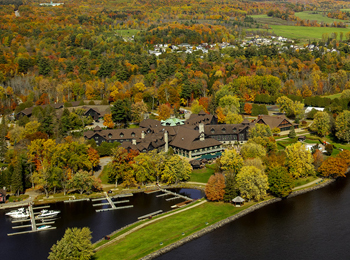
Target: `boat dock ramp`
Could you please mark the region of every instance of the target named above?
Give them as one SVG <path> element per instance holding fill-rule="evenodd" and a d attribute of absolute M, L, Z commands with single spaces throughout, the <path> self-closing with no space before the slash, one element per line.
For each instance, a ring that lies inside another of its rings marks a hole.
<path fill-rule="evenodd" d="M 107 200 L 107 203 L 96 203 L 92 205 L 95 206 L 101 206 L 110 205 L 111 207 L 109 208 L 97 209 L 96 212 L 102 212 L 112 210 L 123 209 L 128 208 L 132 208 L 133 206 L 134 205 L 129 205 L 116 207 L 115 203 L 116 204 L 118 204 L 130 202 L 129 200 L 113 201 L 111 200 L 114 199 L 128 197 L 130 197 L 134 195 L 132 194 L 121 194 L 110 197 L 108 196 L 107 192 L 104 192 L 105 196 L 105 197 L 94 199 L 90 200 L 93 202 Z"/>
<path fill-rule="evenodd" d="M 29 205 L 28 208 L 30 219 L 14 220 L 11 222 L 14 223 L 32 222 L 29 224 L 11 227 L 14 229 L 26 228 L 31 227 L 31 230 L 24 231 L 12 233 L 9 233 L 8 236 L 18 235 L 21 234 L 32 233 L 41 231 L 46 230 L 52 230 L 57 228 L 55 227 L 51 227 L 43 229 L 38 229 L 38 226 L 50 224 L 54 224 L 56 222 L 54 221 L 53 221 L 52 217 L 48 217 L 40 218 L 41 221 L 45 221 L 45 219 L 49 219 L 50 220 L 48 222 L 38 223 L 35 222 L 40 219 L 35 218 L 35 215 L 41 214 L 37 212 L 34 212 L 34 210 L 49 208 L 50 206 L 48 205 L 44 206 L 34 207 L 31 205 Z"/>
<path fill-rule="evenodd" d="M 176 193 L 162 188 L 158 187 L 158 190 L 146 191 L 143 193 L 149 194 L 162 191 L 163 193 L 155 196 L 158 197 L 162 197 L 172 195 L 175 197 L 171 197 L 164 200 L 169 201 L 179 199 L 185 199 L 185 201 L 174 205 L 170 207 L 173 208 L 180 207 L 185 205 L 193 201 L 194 200 L 186 196 L 179 194 Z"/>

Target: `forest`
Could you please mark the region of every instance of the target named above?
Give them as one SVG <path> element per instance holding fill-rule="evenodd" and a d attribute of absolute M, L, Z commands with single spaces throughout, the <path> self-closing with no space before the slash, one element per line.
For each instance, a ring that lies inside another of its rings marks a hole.
<path fill-rule="evenodd" d="M 295 15 L 301 12 L 315 12 L 326 17 L 341 20 L 325 27 L 347 27 L 349 2 L 333 1 L 327 2 L 311 1 L 303 3 L 272 1 L 268 2 L 208 1 L 192 1 L 188 0 L 168 1 L 87 1 L 73 0 L 58 6 L 41 6 L 35 1 L 0 1 L 0 113 L 12 124 L 16 114 L 35 105 L 32 118 L 23 117 L 17 120 L 17 124 L 1 128 L 1 142 L 9 141 L 17 149 L 1 150 L 1 161 L 10 166 L 2 177 L 2 183 L 7 185 L 15 180 L 11 177 L 21 171 L 23 188 L 32 185 L 34 169 L 50 169 L 51 178 L 40 176 L 35 180 L 47 191 L 65 187 L 75 187 L 67 181 L 78 172 L 90 172 L 96 165 L 97 156 L 110 155 L 115 147 L 97 147 L 80 139 L 81 133 L 73 131 L 83 128 L 92 122 L 92 118 L 84 117 L 82 110 L 65 110 L 59 117 L 48 104 L 64 103 L 66 109 L 75 101 L 99 101 L 103 104 L 111 104 L 120 109 L 105 117 L 105 126 L 109 128 L 128 126 L 128 122 L 139 123 L 146 112 L 158 112 L 158 119 L 167 119 L 173 112 L 178 116 L 180 106 L 191 106 L 198 113 L 200 109 L 218 116 L 219 123 L 239 123 L 244 120 L 238 113 L 255 116 L 268 113 L 265 104 L 286 105 L 287 115 L 298 122 L 303 118 L 294 106 L 298 102 L 304 105 L 324 107 L 335 118 L 349 108 L 349 96 L 333 99 L 321 96 L 344 93 L 349 89 L 350 61 L 350 34 L 341 32 L 322 35 L 319 40 L 309 39 L 309 44 L 301 44 L 296 50 L 292 39 L 284 44 L 258 45 L 241 45 L 254 37 L 251 28 L 269 28 L 269 25 L 261 24 L 255 20 L 254 15 L 264 15 L 292 22 L 294 26 L 322 26 L 322 24 L 301 19 Z M 76 154 L 84 164 L 77 166 L 72 162 L 62 169 L 60 160 L 39 159 L 43 154 L 57 157 L 66 150 L 80 150 Z M 158 56 L 151 53 L 157 46 L 163 46 Z M 33 172 L 26 172 L 28 162 Z M 117 176 L 110 176 L 110 182 L 114 182 Z M 191 49 L 185 49 L 182 44 L 189 44 Z M 34 152 L 21 153 L 22 148 Z M 90 180 L 93 186 L 99 187 L 94 180 Z M 155 180 L 154 173 L 148 180 Z M 167 183 L 170 177 L 163 177 Z M 132 183 L 143 179 L 137 178 Z M 312 45 L 318 48 L 307 48 Z"/>

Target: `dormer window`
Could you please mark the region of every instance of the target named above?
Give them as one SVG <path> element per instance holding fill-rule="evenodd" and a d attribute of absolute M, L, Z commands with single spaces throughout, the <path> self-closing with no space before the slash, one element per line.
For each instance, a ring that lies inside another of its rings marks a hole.
<path fill-rule="evenodd" d="M 120 133 L 120 137 L 123 138 L 124 136 L 124 134 L 122 133 Z"/>
<path fill-rule="evenodd" d="M 235 128 L 233 128 L 233 132 L 236 132 L 237 129 Z"/>
<path fill-rule="evenodd" d="M 215 132 L 215 131 L 212 127 L 211 132 L 213 135 Z"/>
<path fill-rule="evenodd" d="M 224 128 L 222 128 L 222 132 L 225 133 L 226 131 L 226 129 Z"/>
<path fill-rule="evenodd" d="M 135 133 L 133 131 L 131 134 L 132 137 L 135 137 Z"/>
<path fill-rule="evenodd" d="M 113 138 L 112 137 L 112 134 L 110 132 L 108 135 L 109 139 Z"/>

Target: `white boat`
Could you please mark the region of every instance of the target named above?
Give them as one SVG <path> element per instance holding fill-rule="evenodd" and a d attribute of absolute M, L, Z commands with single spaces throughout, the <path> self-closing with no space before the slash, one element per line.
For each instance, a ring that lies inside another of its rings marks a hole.
<path fill-rule="evenodd" d="M 26 211 L 26 209 L 22 207 L 23 208 L 19 208 L 15 210 L 9 212 L 4 215 L 10 216 L 20 213 L 25 213 Z"/>
<path fill-rule="evenodd" d="M 38 216 L 36 217 L 39 218 L 50 217 L 54 217 L 58 215 L 60 212 L 61 211 L 49 210 L 42 210 Z"/>
<path fill-rule="evenodd" d="M 37 230 L 42 230 L 47 229 L 51 227 L 50 225 L 45 225 L 37 227 Z"/>
<path fill-rule="evenodd" d="M 30 215 L 28 211 L 24 211 L 26 212 L 18 212 L 14 214 L 10 215 L 10 217 L 20 219 L 20 218 L 25 219 L 29 217 Z"/>

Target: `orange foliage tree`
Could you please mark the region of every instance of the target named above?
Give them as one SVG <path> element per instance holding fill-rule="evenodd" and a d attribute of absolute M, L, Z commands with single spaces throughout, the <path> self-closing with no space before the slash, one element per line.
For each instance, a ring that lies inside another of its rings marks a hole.
<path fill-rule="evenodd" d="M 225 192 L 225 178 L 223 174 L 215 173 L 215 175 L 213 175 L 210 177 L 208 182 L 205 188 L 205 193 L 208 200 L 212 201 L 216 201 L 223 200 L 223 199 Z"/>
<path fill-rule="evenodd" d="M 349 168 L 350 166 L 350 151 L 348 150 L 344 150 L 336 156 L 338 157 L 336 158 L 340 158 L 343 159 L 345 163 L 346 163 Z"/>
<path fill-rule="evenodd" d="M 246 114 L 250 115 L 252 111 L 252 104 L 248 103 L 245 103 L 244 108 L 244 110 Z"/>
<path fill-rule="evenodd" d="M 169 105 L 165 104 L 163 104 L 159 106 L 158 111 L 158 119 L 161 120 L 165 120 L 169 118 L 170 118 L 170 116 L 172 112 L 172 110 Z"/>
<path fill-rule="evenodd" d="M 344 177 L 348 167 L 344 160 L 340 158 L 336 158 L 330 157 L 329 158 L 325 160 L 319 168 L 318 171 L 325 177 L 331 177 L 335 178 L 340 177 Z"/>
<path fill-rule="evenodd" d="M 110 114 L 105 114 L 104 116 L 104 120 L 103 125 L 106 126 L 108 127 L 106 128 L 114 128 L 114 123 L 112 119 L 112 115 Z"/>
<path fill-rule="evenodd" d="M 92 164 L 93 167 L 97 167 L 99 165 L 99 161 L 100 157 L 98 153 L 94 148 L 90 147 L 89 146 L 88 152 L 88 156 L 89 160 Z"/>

